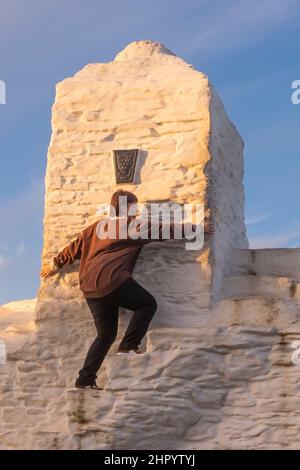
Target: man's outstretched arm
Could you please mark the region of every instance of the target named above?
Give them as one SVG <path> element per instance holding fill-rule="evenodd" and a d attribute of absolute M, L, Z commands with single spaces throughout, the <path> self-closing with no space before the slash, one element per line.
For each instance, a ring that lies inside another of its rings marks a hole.
<path fill-rule="evenodd" d="M 190 231 L 195 232 L 197 227 L 198 226 L 194 224 L 189 222 L 184 222 L 182 223 L 171 223 L 170 226 L 170 239 L 174 239 L 175 237 L 176 231 L 176 227 L 179 234 L 181 230 L 182 239 L 183 238 L 185 238 L 185 233 Z M 214 233 L 214 229 L 213 225 L 209 219 L 205 218 L 203 222 L 203 226 L 204 234 L 211 235 Z M 162 240 L 164 240 L 163 235 L 163 226 L 164 225 L 160 224 L 160 236 Z"/>
<path fill-rule="evenodd" d="M 141 238 L 137 239 L 137 243 L 141 242 L 146 244 L 157 241 L 165 241 L 175 239 L 175 236 L 179 236 L 181 238 L 185 238 L 185 233 L 191 231 L 195 232 L 197 225 L 188 222 L 178 223 L 159 223 L 152 226 L 150 221 L 148 221 L 148 226 L 147 223 L 140 233 L 141 233 Z M 205 218 L 203 222 L 203 226 L 204 234 L 211 235 L 214 233 L 214 228 L 209 218 Z"/>
<path fill-rule="evenodd" d="M 73 263 L 76 259 L 80 259 L 82 250 L 82 235 L 81 235 L 75 239 L 60 252 L 41 268 L 41 277 L 47 277 L 56 272 L 65 265 L 69 265 Z"/>

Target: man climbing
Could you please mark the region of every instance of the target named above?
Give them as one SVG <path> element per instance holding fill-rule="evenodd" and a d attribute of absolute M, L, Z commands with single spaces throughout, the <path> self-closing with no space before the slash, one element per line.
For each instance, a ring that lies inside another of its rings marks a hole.
<path fill-rule="evenodd" d="M 135 215 L 128 215 L 129 209 L 138 204 L 137 198 L 133 193 L 121 189 L 113 194 L 111 200 L 111 206 L 114 212 L 113 216 L 96 222 L 82 231 L 80 235 L 67 246 L 47 264 L 42 267 L 41 276 L 45 278 L 57 272 L 64 266 L 72 264 L 75 260 L 80 259 L 79 276 L 80 286 L 93 317 L 97 332 L 97 336 L 89 349 L 82 368 L 75 383 L 75 389 L 91 389 L 102 390 L 96 383 L 97 373 L 104 359 L 117 335 L 118 323 L 118 310 L 120 306 L 134 312 L 118 349 L 118 354 L 141 354 L 139 346 L 157 309 L 156 299 L 141 285 L 132 276 L 133 268 L 143 246 L 151 242 L 174 239 L 176 224 L 169 224 L 169 237 L 164 236 L 164 225 L 159 223 L 156 238 L 152 238 L 151 224 L 136 223 L 135 228 L 140 236 L 138 238 L 131 233 L 130 226 L 139 221 Z M 211 222 L 204 222 L 204 233 L 213 234 L 213 228 Z M 122 216 L 120 201 L 126 201 L 126 217 Z M 105 228 L 114 221 L 114 228 L 108 236 Z M 185 224 L 181 224 L 180 229 L 184 238 Z"/>

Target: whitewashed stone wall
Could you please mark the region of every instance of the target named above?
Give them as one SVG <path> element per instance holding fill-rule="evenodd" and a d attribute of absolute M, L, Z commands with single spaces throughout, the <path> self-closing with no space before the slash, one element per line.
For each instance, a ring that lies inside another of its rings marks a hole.
<path fill-rule="evenodd" d="M 99 376 L 99 383 L 105 385 L 105 392 L 68 392 L 95 332 L 89 312 L 78 286 L 78 266 L 73 266 L 41 283 L 35 315 L 35 329 L 23 331 L 19 344 L 6 337 L 8 349 L 8 365 L 0 369 L 0 399 L 1 404 L 0 447 L 4 449 L 142 449 L 253 448 L 297 448 L 299 435 L 297 368 L 291 361 L 291 342 L 299 337 L 299 275 L 294 263 L 292 271 L 287 270 L 286 253 L 279 257 L 276 270 L 265 254 L 247 250 L 243 211 L 243 143 L 235 128 L 227 117 L 221 102 L 206 76 L 191 67 L 160 44 L 149 41 L 131 43 L 109 64 L 89 64 L 72 77 L 58 84 L 52 118 L 53 131 L 49 148 L 46 181 L 43 260 L 47 261 L 96 218 L 98 204 L 108 201 L 116 188 L 112 157 L 112 149 L 139 148 L 142 155 L 139 184 L 121 186 L 133 190 L 142 202 L 157 201 L 203 203 L 217 230 L 201 251 L 185 251 L 184 242 L 172 241 L 145 247 L 135 269 L 135 277 L 157 297 L 159 307 L 144 344 L 147 353 L 138 357 L 125 358 L 115 355 L 116 345 L 112 347 Z M 130 314 L 123 311 L 120 316 L 120 337 Z"/>
<path fill-rule="evenodd" d="M 210 86 L 210 109 L 211 123 L 209 147 L 212 157 L 206 167 L 206 173 L 209 181 L 208 194 L 208 199 L 213 221 L 216 231 L 211 243 L 211 260 L 213 273 L 212 286 L 212 301 L 214 302 L 220 299 L 226 265 L 231 255 L 231 248 L 247 248 L 248 244 L 244 222 L 244 202 L 243 179 L 244 174 L 243 155 L 243 143 L 235 127 L 227 117 L 222 103 L 214 88 Z"/>

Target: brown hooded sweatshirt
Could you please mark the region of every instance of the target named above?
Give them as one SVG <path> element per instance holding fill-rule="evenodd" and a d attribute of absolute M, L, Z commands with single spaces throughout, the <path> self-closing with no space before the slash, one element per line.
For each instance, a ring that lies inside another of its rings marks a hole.
<path fill-rule="evenodd" d="M 132 275 L 133 268 L 141 250 L 144 245 L 153 242 L 174 239 L 174 235 L 178 237 L 174 224 L 163 225 L 160 223 L 152 228 L 157 231 L 153 237 L 151 223 L 141 224 L 137 230 L 140 233 L 138 238 L 132 239 L 129 234 L 131 233 L 127 228 L 127 218 L 116 217 L 115 219 L 102 219 L 89 226 L 80 233 L 79 237 L 74 240 L 57 255 L 53 259 L 52 264 L 58 269 L 71 264 L 76 260 L 80 259 L 79 274 L 79 280 L 80 288 L 86 298 L 99 298 L 105 296 L 113 291 Z M 115 238 L 99 236 L 101 230 L 108 232 L 108 220 L 116 222 L 114 236 Z M 181 237 L 184 238 L 184 224 L 177 225 Z M 167 237 L 165 231 L 167 228 Z"/>

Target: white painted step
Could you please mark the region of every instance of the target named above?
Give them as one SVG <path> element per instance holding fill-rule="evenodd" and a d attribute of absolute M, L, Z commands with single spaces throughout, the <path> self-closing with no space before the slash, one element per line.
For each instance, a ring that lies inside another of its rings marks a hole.
<path fill-rule="evenodd" d="M 228 276 L 251 275 L 260 276 L 267 276 L 284 277 L 300 281 L 300 248 L 291 249 L 287 248 L 279 249 L 259 249 L 255 250 L 249 249 L 233 249 L 227 261 L 225 274 Z"/>
<path fill-rule="evenodd" d="M 265 276 L 247 275 L 239 275 L 235 276 L 230 276 L 224 278 L 222 299 L 240 299 L 252 297 L 264 297 L 282 299 L 300 300 L 300 282 L 294 280 L 286 277 Z"/>

